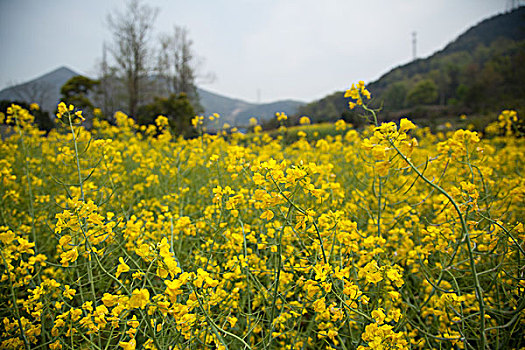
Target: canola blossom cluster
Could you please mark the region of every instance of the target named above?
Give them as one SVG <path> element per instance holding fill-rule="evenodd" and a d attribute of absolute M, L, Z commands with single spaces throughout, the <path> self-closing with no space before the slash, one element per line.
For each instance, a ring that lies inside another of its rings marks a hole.
<path fill-rule="evenodd" d="M 525 188 L 523 165 L 525 140 L 516 132 L 517 113 L 505 110 L 482 134 L 468 129 L 434 133 L 405 119 L 371 126 L 360 132 L 341 120 L 331 127 L 342 134 L 309 140 L 305 131 L 290 145 L 265 133 L 202 134 L 192 140 L 174 137 L 164 116 L 142 132 L 133 119 L 118 111 L 115 125 L 95 119 L 91 131 L 82 127 L 82 113 L 73 106 L 59 105 L 57 114 L 63 126 L 45 135 L 34 126 L 31 112 L 14 105 L 0 119 L 8 125 L 0 144 L 0 349 L 356 349 L 525 349 L 525 230 L 523 225 Z M 354 101 L 349 107 L 365 106 L 370 95 L 361 82 L 346 92 Z M 192 125 L 201 128 L 205 118 L 197 116 Z M 288 116 L 280 112 L 277 117 L 283 128 Z M 304 116 L 300 123 L 312 127 L 309 119 Z"/>
<path fill-rule="evenodd" d="M 360 81 L 356 84 L 352 84 L 351 88 L 346 91 L 344 95 L 345 98 L 351 98 L 352 100 L 348 102 L 349 109 L 353 109 L 357 106 L 361 106 L 366 105 L 365 101 L 371 98 L 371 93 L 367 90 L 363 81 Z"/>

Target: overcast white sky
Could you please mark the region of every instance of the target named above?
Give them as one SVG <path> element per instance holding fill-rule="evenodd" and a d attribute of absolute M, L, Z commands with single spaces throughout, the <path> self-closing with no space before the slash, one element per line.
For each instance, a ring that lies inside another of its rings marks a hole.
<path fill-rule="evenodd" d="M 216 79 L 213 83 L 201 84 L 203 88 L 228 96 L 256 102 L 260 90 L 260 101 L 265 102 L 288 98 L 311 101 L 348 86 L 357 80 L 373 81 L 393 67 L 409 62 L 412 58 L 412 32 L 417 31 L 417 57 L 425 57 L 440 49 L 467 29 L 484 19 L 507 10 L 510 0 L 315 0 L 152 0 L 145 3 L 161 9 L 155 25 L 154 40 L 160 32 L 171 32 L 174 24 L 186 26 L 194 43 L 195 52 L 204 59 L 203 72 L 214 72 Z M 111 44 L 111 36 L 105 22 L 108 13 L 125 7 L 125 0 L 0 0 L 0 88 L 29 80 L 64 65 L 80 73 L 95 77 L 97 64 L 102 55 L 103 40 Z"/>

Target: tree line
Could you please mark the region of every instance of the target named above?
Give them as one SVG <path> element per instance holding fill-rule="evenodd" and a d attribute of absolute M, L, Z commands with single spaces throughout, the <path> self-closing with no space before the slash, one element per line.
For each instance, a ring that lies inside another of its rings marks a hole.
<path fill-rule="evenodd" d="M 89 127 L 93 115 L 113 123 L 112 117 L 117 110 L 123 111 L 142 125 L 152 124 L 159 114 L 167 117 L 172 128 L 182 135 L 189 136 L 193 133 L 190 120 L 197 114 L 203 112 L 196 84 L 198 78 L 213 79 L 212 74 L 202 75 L 200 68 L 200 61 L 193 48 L 193 44 L 187 28 L 175 25 L 171 33 L 162 33 L 155 39 L 154 29 L 159 9 L 149 5 L 142 0 L 128 0 L 123 11 L 116 10 L 107 15 L 106 23 L 111 35 L 111 40 L 103 46 L 102 58 L 97 68 L 99 76 L 94 79 L 80 75 L 70 79 L 60 88 L 61 102 L 73 105 L 82 110 L 87 119 L 86 126 Z M 44 111 L 39 111 L 37 121 L 41 120 L 42 128 L 49 131 L 53 126 L 52 118 Z M 3 101 L 2 108 L 10 105 L 11 101 Z"/>
<path fill-rule="evenodd" d="M 117 109 L 121 109 L 142 124 L 152 123 L 159 114 L 166 116 L 173 127 L 185 134 L 190 132 L 190 119 L 197 113 L 204 112 L 199 100 L 196 82 L 199 72 L 199 60 L 193 49 L 193 43 L 186 28 L 175 25 L 171 33 L 162 33 L 156 41 L 152 38 L 154 25 L 160 10 L 138 0 L 128 0 L 124 12 L 116 11 L 107 15 L 107 24 L 112 34 L 112 41 L 110 45 L 105 45 L 100 69 L 101 73 L 98 85 L 97 104 L 101 109 L 103 115 L 112 115 Z M 109 52 L 112 64 L 108 63 L 107 52 Z"/>

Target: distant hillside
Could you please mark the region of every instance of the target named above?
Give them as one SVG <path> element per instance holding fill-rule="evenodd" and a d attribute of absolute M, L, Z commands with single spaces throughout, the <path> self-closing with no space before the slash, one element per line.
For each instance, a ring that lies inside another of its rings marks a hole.
<path fill-rule="evenodd" d="M 437 114 L 444 115 L 454 115 L 461 112 L 484 113 L 508 108 L 523 109 L 525 105 L 525 13 L 525 7 L 521 7 L 513 11 L 487 19 L 466 31 L 442 50 L 427 58 L 415 60 L 407 64 L 394 68 L 376 81 L 366 84 L 372 94 L 374 107 L 382 108 L 382 116 L 386 119 L 395 119 L 408 113 L 412 118 L 429 117 Z M 341 90 L 300 108 L 299 114 L 308 116 L 315 121 L 334 120 L 342 117 L 352 122 L 359 122 L 357 115 L 349 111 Z"/>
<path fill-rule="evenodd" d="M 204 90 L 199 88 L 198 91 L 199 96 L 201 105 L 204 107 L 206 116 L 213 113 L 217 113 L 224 117 L 232 117 L 239 113 L 239 112 L 253 107 L 255 105 L 242 100 L 230 98 Z"/>
<path fill-rule="evenodd" d="M 35 79 L 25 83 L 6 88 L 0 91 L 0 100 L 16 101 L 30 103 L 37 102 L 43 110 L 54 112 L 60 98 L 60 88 L 71 78 L 79 74 L 66 67 L 60 67 Z"/>
<path fill-rule="evenodd" d="M 229 98 L 224 96 L 212 93 L 202 89 L 198 89 L 201 102 L 205 110 L 205 114 L 209 115 L 213 113 L 217 113 L 221 115 L 221 121 L 237 126 L 245 126 L 249 125 L 249 119 L 253 117 L 260 121 L 264 121 L 273 118 L 276 112 L 283 112 L 290 115 L 297 113 L 298 108 L 306 104 L 300 101 L 288 100 L 260 104 L 247 102 L 242 100 Z"/>
<path fill-rule="evenodd" d="M 197 89 L 201 99 L 201 104 L 205 110 L 205 114 L 219 113 L 221 116 L 221 123 L 226 122 L 234 126 L 243 126 L 248 125 L 249 118 L 254 117 L 260 120 L 272 118 L 276 112 L 284 112 L 288 114 L 293 114 L 297 112 L 298 107 L 305 104 L 301 102 L 288 100 L 262 104 L 256 104 L 216 94 L 203 89 Z M 66 67 L 61 67 L 55 70 L 35 79 L 25 83 L 10 87 L 0 91 L 0 100 L 16 101 L 29 103 L 36 102 L 40 105 L 42 109 L 52 112 L 54 111 L 60 99 L 60 88 L 71 78 L 79 74 Z"/>
<path fill-rule="evenodd" d="M 288 115 L 292 115 L 296 113 L 299 108 L 305 104 L 302 102 L 291 100 L 285 100 L 270 103 L 260 104 L 256 105 L 251 108 L 241 112 L 236 116 L 236 122 L 241 125 L 249 125 L 249 119 L 253 117 L 261 121 L 267 120 L 275 117 L 275 112 L 283 112 Z"/>

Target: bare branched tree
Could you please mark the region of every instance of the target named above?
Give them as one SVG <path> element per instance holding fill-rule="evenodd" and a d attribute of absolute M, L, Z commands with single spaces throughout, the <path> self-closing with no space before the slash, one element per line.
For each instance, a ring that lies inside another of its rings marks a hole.
<path fill-rule="evenodd" d="M 140 0 L 131 0 L 126 4 L 126 9 L 124 13 L 117 12 L 108 15 L 107 20 L 108 25 L 113 34 L 114 45 L 110 50 L 116 63 L 118 72 L 123 82 L 126 92 L 128 103 L 128 108 L 127 112 L 132 116 L 136 114 L 137 109 L 143 98 L 144 84 L 146 84 L 150 69 L 148 60 L 152 51 L 149 38 L 156 18 L 158 13 L 158 9 L 142 4 Z"/>
<path fill-rule="evenodd" d="M 202 61 L 196 56 L 193 50 L 193 41 L 189 38 L 189 34 L 186 28 L 178 26 L 174 26 L 174 30 L 171 35 L 165 34 L 160 37 L 160 44 L 157 62 L 157 68 L 158 74 L 166 84 L 166 90 L 170 93 L 180 94 L 185 93 L 196 110 L 201 109 L 196 83 L 198 78 L 202 79 L 213 80 L 213 75 L 209 74 L 205 76 L 199 75 L 200 66 Z"/>

